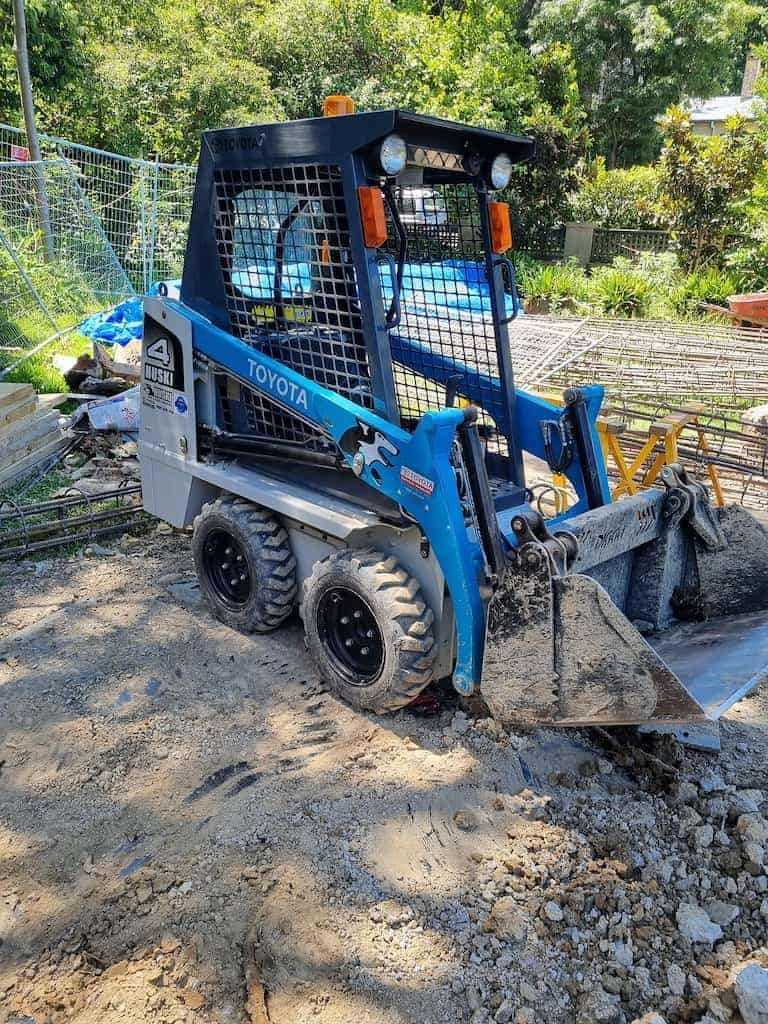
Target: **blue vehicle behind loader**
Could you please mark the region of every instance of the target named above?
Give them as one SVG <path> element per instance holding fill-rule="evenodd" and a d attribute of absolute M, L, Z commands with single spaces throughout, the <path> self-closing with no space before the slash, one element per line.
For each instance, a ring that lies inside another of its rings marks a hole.
<path fill-rule="evenodd" d="M 493 715 L 506 723 L 689 726 L 713 720 L 760 681 L 768 664 L 768 534 L 743 508 L 713 509 L 705 489 L 676 465 L 664 470 L 663 487 L 612 503 L 596 428 L 603 392 L 598 386 L 569 389 L 559 406 L 515 387 L 512 322 L 517 313 L 508 206 L 493 197 L 535 150 L 531 140 L 392 109 L 209 132 L 203 138 L 180 299 L 159 296 L 145 301 L 140 452 L 146 510 L 179 527 L 194 524 L 193 550 L 202 592 L 220 620 L 248 633 L 274 630 L 298 607 L 317 670 L 337 693 L 357 707 L 383 713 L 407 705 L 433 680 L 450 677 L 460 695 L 481 694 Z M 525 478 L 524 452 L 566 476 L 577 498 L 565 515 L 544 517 Z M 443 214 L 433 225 L 401 217 L 408 189 L 426 190 Z"/>

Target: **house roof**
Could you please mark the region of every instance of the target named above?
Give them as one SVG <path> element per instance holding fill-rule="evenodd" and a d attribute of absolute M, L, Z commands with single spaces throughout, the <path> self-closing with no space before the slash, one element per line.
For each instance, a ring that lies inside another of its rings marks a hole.
<path fill-rule="evenodd" d="M 729 96 L 719 96 L 706 99 L 691 99 L 687 101 L 686 106 L 692 122 L 721 122 L 733 116 L 739 115 L 747 119 L 754 119 L 757 115 L 757 107 L 762 101 L 755 97 L 743 98 L 737 94 Z"/>

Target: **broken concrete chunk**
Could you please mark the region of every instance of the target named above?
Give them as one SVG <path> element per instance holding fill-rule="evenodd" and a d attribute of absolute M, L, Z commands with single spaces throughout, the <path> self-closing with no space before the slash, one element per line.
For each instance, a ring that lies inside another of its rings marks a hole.
<path fill-rule="evenodd" d="M 740 915 L 740 907 L 720 900 L 716 900 L 710 902 L 705 905 L 706 912 L 712 921 L 721 926 L 725 927 L 731 924 Z"/>
<path fill-rule="evenodd" d="M 751 964 L 741 970 L 735 979 L 734 989 L 739 1009 L 745 1024 L 768 1024 L 768 970 L 755 964 Z"/>
<path fill-rule="evenodd" d="M 676 919 L 680 933 L 692 943 L 697 943 L 711 945 L 722 937 L 723 933 L 721 926 L 712 921 L 704 909 L 694 904 L 682 903 L 677 909 Z"/>

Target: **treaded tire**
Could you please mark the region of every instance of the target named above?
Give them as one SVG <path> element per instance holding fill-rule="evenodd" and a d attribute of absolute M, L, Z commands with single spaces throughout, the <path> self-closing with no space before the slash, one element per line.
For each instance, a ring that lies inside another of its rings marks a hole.
<path fill-rule="evenodd" d="M 226 625 L 245 633 L 273 631 L 290 615 L 295 606 L 297 593 L 296 566 L 286 530 L 272 513 L 243 499 L 224 497 L 204 505 L 194 522 L 192 549 L 201 590 L 213 614 Z M 228 535 L 233 538 L 247 566 L 247 579 L 237 600 L 227 600 L 211 566 L 210 548 L 214 542 Z"/>
<path fill-rule="evenodd" d="M 324 681 L 341 697 L 354 707 L 379 713 L 392 712 L 410 703 L 432 680 L 437 647 L 434 635 L 434 616 L 423 600 L 418 582 L 401 567 L 395 558 L 372 549 L 349 550 L 344 549 L 316 563 L 311 574 L 304 582 L 300 614 L 303 620 L 308 648 Z M 351 680 L 349 668 L 342 665 L 327 635 L 327 617 L 323 610 L 331 598 L 342 592 L 359 596 L 371 613 L 380 633 L 381 660 L 371 678 Z"/>

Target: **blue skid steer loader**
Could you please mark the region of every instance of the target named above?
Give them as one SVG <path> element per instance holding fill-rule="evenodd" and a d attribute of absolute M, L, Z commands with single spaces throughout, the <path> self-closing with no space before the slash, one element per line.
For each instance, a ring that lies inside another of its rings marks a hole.
<path fill-rule="evenodd" d="M 612 503 L 596 425 L 604 390 L 597 386 L 567 389 L 561 406 L 514 387 L 514 319 L 517 313 L 508 206 L 493 197 L 534 153 L 532 140 L 396 110 L 354 113 L 335 97 L 329 117 L 206 132 L 203 136 L 180 299 L 163 294 L 145 301 L 140 449 L 145 508 L 178 528 L 194 524 L 193 551 L 202 592 L 218 619 L 245 633 L 273 631 L 298 607 L 317 671 L 336 693 L 361 710 L 390 712 L 411 702 L 433 680 L 449 677 L 460 695 L 480 694 L 493 715 L 504 723 L 574 725 L 649 725 L 677 731 L 712 721 L 764 678 L 768 663 L 768 532 L 742 507 L 714 509 L 704 488 L 676 464 L 664 469 L 663 486 Z M 543 516 L 524 475 L 524 452 L 566 476 L 575 498 L 566 514 Z"/>

